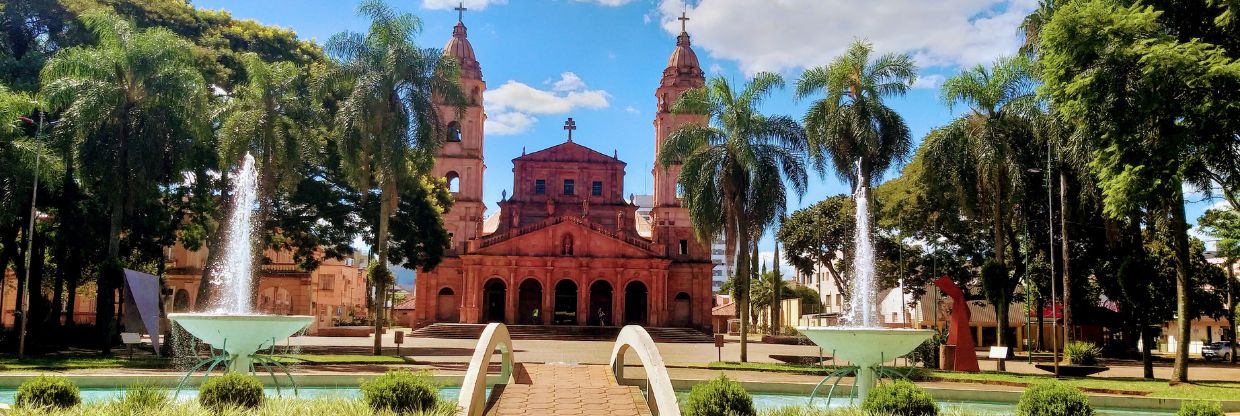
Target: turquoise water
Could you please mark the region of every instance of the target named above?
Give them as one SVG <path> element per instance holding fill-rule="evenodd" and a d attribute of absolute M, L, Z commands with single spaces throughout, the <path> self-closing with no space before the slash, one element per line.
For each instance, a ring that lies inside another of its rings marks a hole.
<path fill-rule="evenodd" d="M 1012 414 L 1013 405 L 1008 403 L 990 402 L 971 402 L 939 401 L 940 405 L 945 409 L 958 408 L 967 408 L 980 414 L 999 416 Z M 808 396 L 798 395 L 770 394 L 754 393 L 753 397 L 757 408 L 761 410 L 808 404 Z M 326 398 L 330 397 L 349 398 L 356 398 L 361 395 L 357 387 L 304 387 L 299 389 L 299 398 Z M 94 402 L 110 400 L 121 395 L 124 389 L 100 388 L 83 388 L 80 393 L 84 402 Z M 1129 409 L 1098 409 L 1097 415 L 1103 416 L 1171 415 L 1175 413 Z M 456 387 L 445 387 L 440 389 L 439 395 L 442 399 L 457 400 L 460 389 Z M 15 388 L 0 389 L 0 403 L 13 403 Z M 268 397 L 292 397 L 292 389 L 284 389 L 278 394 L 275 388 L 269 388 L 265 390 Z M 178 396 L 182 400 L 196 399 L 197 389 L 186 389 Z M 831 407 L 844 407 L 849 405 L 847 399 L 841 400 L 837 399 L 832 402 Z M 819 399 L 815 400 L 815 407 L 826 407 L 825 400 Z"/>

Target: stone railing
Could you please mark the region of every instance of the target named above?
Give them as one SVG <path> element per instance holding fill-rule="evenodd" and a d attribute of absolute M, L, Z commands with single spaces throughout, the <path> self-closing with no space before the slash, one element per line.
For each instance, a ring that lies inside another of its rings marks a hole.
<path fill-rule="evenodd" d="M 621 382 L 623 378 L 625 353 L 630 350 L 636 352 L 646 374 L 647 379 L 646 398 L 651 411 L 654 416 L 680 416 L 676 395 L 661 356 L 653 340 L 644 328 L 638 325 L 626 325 L 617 337 L 610 360 L 610 365 L 617 382 Z"/>
<path fill-rule="evenodd" d="M 498 348 L 502 354 L 501 373 L 497 384 L 508 384 L 511 380 L 511 376 L 513 364 L 513 350 L 511 337 L 505 325 L 501 323 L 490 323 L 480 336 L 468 366 L 467 372 L 464 377 L 458 399 L 458 403 L 462 416 L 481 416 L 486 409 L 488 399 L 486 394 L 487 380 L 487 370 L 494 351 Z"/>

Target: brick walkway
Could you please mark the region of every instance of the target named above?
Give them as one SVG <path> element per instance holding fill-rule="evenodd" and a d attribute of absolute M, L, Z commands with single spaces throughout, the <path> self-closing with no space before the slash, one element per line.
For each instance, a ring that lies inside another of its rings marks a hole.
<path fill-rule="evenodd" d="M 647 416 L 652 415 L 641 392 L 637 387 L 618 385 L 608 366 L 565 364 L 518 364 L 514 372 L 514 383 L 502 386 L 497 386 L 491 397 L 486 414 L 497 416 L 520 415 L 547 415 L 551 416 L 572 415 Z"/>

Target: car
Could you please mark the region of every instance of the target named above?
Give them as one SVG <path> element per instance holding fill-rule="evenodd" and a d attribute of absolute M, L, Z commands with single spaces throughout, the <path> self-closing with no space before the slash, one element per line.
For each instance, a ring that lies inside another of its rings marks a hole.
<path fill-rule="evenodd" d="M 1205 360 L 1220 359 L 1223 361 L 1230 361 L 1232 356 L 1233 344 L 1231 341 L 1222 341 L 1205 344 L 1202 348 L 1202 356 Z"/>

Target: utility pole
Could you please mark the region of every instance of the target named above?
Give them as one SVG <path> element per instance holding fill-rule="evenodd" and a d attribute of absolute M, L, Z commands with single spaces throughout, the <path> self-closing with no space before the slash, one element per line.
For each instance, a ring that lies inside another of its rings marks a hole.
<path fill-rule="evenodd" d="M 1051 183 L 1051 170 L 1052 164 L 1051 145 L 1048 140 L 1047 149 L 1048 153 L 1047 158 L 1046 181 L 1046 186 L 1048 194 L 1048 220 L 1049 242 L 1048 256 L 1050 261 L 1051 299 L 1052 321 L 1052 336 L 1053 358 L 1054 373 L 1057 378 L 1060 374 L 1059 357 L 1058 318 L 1056 311 L 1056 289 L 1054 243 L 1054 197 L 1053 187 Z"/>
<path fill-rule="evenodd" d="M 44 124 L 44 113 L 40 112 L 36 135 L 35 162 L 30 210 L 29 226 L 27 234 L 27 246 L 24 258 L 25 268 L 23 283 L 25 290 L 22 295 L 22 305 L 21 309 L 18 352 L 18 359 L 24 358 L 26 341 L 29 305 L 30 293 L 32 288 L 28 287 L 31 273 L 32 249 L 34 238 L 34 229 L 37 212 L 36 208 L 39 172 L 41 159 L 41 149 Z"/>

